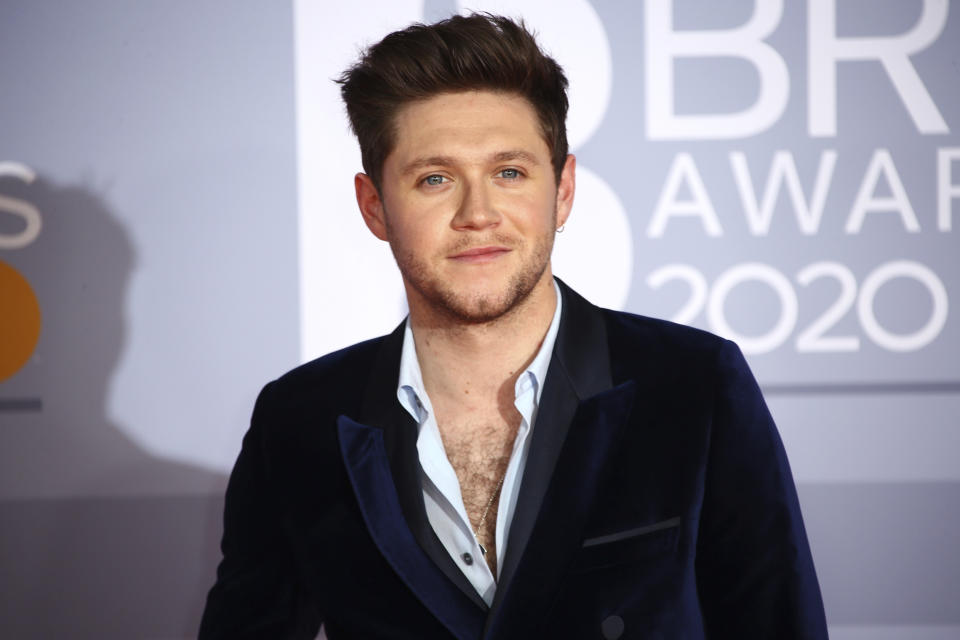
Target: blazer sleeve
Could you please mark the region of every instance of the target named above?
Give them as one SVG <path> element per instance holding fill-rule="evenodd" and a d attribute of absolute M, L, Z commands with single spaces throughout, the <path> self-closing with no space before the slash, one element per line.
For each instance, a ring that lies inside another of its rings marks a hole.
<path fill-rule="evenodd" d="M 241 451 L 230 477 L 226 494 L 224 517 L 224 530 L 221 546 L 223 557 L 218 567 L 216 581 L 209 592 L 199 631 L 199 640 L 255 638 L 315 638 L 323 619 L 316 607 L 316 600 L 305 593 L 298 578 L 294 558 L 282 527 L 281 497 L 269 473 L 268 431 L 273 422 L 282 418 L 273 400 L 276 382 L 267 385 L 261 392 L 255 405 L 250 428 L 244 438 Z"/>
<path fill-rule="evenodd" d="M 704 498 L 697 544 L 697 586 L 709 638 L 730 638 L 827 639 L 827 631 L 822 601 L 793 479 L 780 437 L 757 384 L 736 344 L 726 341 L 718 353 L 715 404 L 705 476 Z"/>

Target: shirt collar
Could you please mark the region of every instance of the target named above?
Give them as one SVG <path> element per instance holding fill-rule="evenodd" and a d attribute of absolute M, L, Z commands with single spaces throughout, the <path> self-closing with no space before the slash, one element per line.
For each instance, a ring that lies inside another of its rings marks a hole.
<path fill-rule="evenodd" d="M 411 323 L 408 317 L 406 322 L 400 362 L 397 396 L 400 403 L 420 426 L 432 412 L 429 398 L 424 390 L 421 370 L 416 353 Z M 556 295 L 556 308 L 550 325 L 538 352 L 529 366 L 518 378 L 515 387 L 515 397 L 518 397 L 531 387 L 535 393 L 535 404 L 539 404 L 544 381 L 548 370 L 559 327 L 562 308 L 562 296 L 558 285 L 554 279 L 553 284 Z"/>

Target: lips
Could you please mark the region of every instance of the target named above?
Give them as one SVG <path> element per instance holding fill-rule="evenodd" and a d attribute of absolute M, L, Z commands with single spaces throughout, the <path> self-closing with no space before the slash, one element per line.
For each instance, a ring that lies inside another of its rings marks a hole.
<path fill-rule="evenodd" d="M 486 246 L 467 249 L 450 256 L 450 258 L 459 262 L 466 262 L 475 263 L 492 261 L 510 252 L 510 249 L 502 246 Z"/>

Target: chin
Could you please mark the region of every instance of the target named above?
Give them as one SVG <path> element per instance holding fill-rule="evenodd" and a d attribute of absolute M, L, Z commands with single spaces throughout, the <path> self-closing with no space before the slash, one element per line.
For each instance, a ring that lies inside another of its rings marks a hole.
<path fill-rule="evenodd" d="M 479 299 L 451 301 L 447 300 L 443 307 L 447 315 L 464 324 L 485 324 L 498 320 L 506 315 L 517 306 L 512 301 L 499 299 L 492 299 L 484 297 Z"/>
<path fill-rule="evenodd" d="M 469 324 L 486 324 L 500 319 L 523 306 L 541 278 L 527 278 L 516 278 L 498 291 L 477 292 L 465 295 L 459 291 L 448 290 L 441 292 L 436 301 L 446 314 L 459 322 Z"/>

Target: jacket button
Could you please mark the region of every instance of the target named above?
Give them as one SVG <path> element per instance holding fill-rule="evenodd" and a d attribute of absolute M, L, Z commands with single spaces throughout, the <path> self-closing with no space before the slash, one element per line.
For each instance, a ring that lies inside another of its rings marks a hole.
<path fill-rule="evenodd" d="M 463 553 L 461 557 L 462 557 L 463 562 L 468 566 L 473 564 L 473 558 L 471 554 L 469 553 Z"/>
<path fill-rule="evenodd" d="M 615 640 L 621 637 L 624 631 L 625 626 L 622 618 L 616 615 L 612 615 L 603 620 L 601 626 L 601 630 L 604 640 Z"/>

